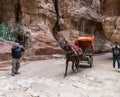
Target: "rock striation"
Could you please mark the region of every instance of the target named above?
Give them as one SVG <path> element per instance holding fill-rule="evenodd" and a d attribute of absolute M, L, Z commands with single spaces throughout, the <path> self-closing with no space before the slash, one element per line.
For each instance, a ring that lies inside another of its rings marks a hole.
<path fill-rule="evenodd" d="M 52 1 L 46 0 L 1 0 L 0 7 L 0 23 L 4 22 L 7 26 L 12 25 L 13 25 L 19 22 L 25 25 L 29 31 L 32 37 L 31 36 L 32 42 L 32 47 L 27 50 L 27 56 L 31 56 L 36 55 L 34 56 L 41 55 L 48 55 L 62 53 L 62 51 L 58 43 L 53 36 L 52 30 L 54 25 L 55 25 L 56 19 L 56 15 L 54 5 Z M 93 36 L 94 34 L 95 38 L 94 47 L 95 47 L 94 52 L 98 53 L 100 52 L 104 52 L 110 50 L 111 45 L 110 44 L 106 39 L 103 32 L 102 22 L 102 18 L 100 10 L 100 4 L 99 0 L 59 0 L 58 5 L 60 16 L 60 23 L 61 31 L 59 32 L 60 36 L 64 37 L 66 39 L 73 45 L 75 38 L 79 36 Z"/>
<path fill-rule="evenodd" d="M 118 0 L 101 0 L 101 10 L 103 17 L 102 21 L 104 32 L 106 37 L 114 43 L 116 43 L 117 42 L 120 46 L 120 26 L 119 28 L 120 24 L 120 10 L 119 12 L 120 6 L 119 8 L 120 1 Z M 109 4 L 109 8 L 108 6 Z"/>

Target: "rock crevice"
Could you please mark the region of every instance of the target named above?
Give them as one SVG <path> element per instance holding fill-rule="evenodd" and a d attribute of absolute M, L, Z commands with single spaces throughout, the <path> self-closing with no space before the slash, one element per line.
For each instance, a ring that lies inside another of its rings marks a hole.
<path fill-rule="evenodd" d="M 104 35 L 103 32 L 102 24 L 102 20 L 100 10 L 100 4 L 99 0 L 58 0 L 59 13 L 57 10 L 59 14 L 58 19 L 59 17 L 59 21 L 57 20 L 55 11 L 54 4 L 56 0 L 51 1 L 47 0 L 1 0 L 0 7 L 0 20 L 1 24 L 3 21 L 7 26 L 12 25 L 16 23 L 16 22 L 20 22 L 26 26 L 32 37 L 32 47 L 27 51 L 32 52 L 33 49 L 37 55 L 38 51 L 40 55 L 44 55 L 44 53 L 41 48 L 44 48 L 47 52 L 47 46 L 49 46 L 51 50 L 55 51 L 51 54 L 55 54 L 59 52 L 61 55 L 61 49 L 59 46 L 58 42 L 60 43 L 64 38 L 69 41 L 72 46 L 74 43 L 75 38 L 79 36 L 90 36 L 94 35 L 95 37 L 95 47 L 94 51 L 97 53 L 107 51 L 111 49 L 105 49 L 107 48 L 103 46 L 105 45 L 109 45 L 108 41 L 106 40 Z M 59 34 L 54 34 L 54 36 L 52 32 L 56 32 L 54 28 L 54 31 L 53 31 L 53 27 L 56 27 L 59 32 Z M 36 39 L 45 40 L 43 41 L 39 41 Z M 26 31 L 26 28 L 25 30 L 22 31 Z M 57 27 L 55 25 L 56 23 Z M 105 43 L 102 42 L 105 41 Z"/>

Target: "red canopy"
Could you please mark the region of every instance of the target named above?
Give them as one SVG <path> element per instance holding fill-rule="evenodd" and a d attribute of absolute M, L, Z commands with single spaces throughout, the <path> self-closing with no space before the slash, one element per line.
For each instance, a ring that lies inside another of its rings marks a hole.
<path fill-rule="evenodd" d="M 75 42 L 78 46 L 82 48 L 82 49 L 93 48 L 93 43 L 92 43 L 94 39 L 94 36 L 90 36 L 92 37 L 80 37 L 76 38 Z"/>
<path fill-rule="evenodd" d="M 94 36 L 90 36 L 92 37 L 80 37 L 76 38 L 76 41 L 93 41 L 94 40 Z"/>

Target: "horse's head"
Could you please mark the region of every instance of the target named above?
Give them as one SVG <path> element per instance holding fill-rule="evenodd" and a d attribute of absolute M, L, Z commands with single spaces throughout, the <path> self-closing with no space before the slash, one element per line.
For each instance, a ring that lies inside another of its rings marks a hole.
<path fill-rule="evenodd" d="M 70 45 L 68 44 L 61 44 L 61 48 L 65 51 L 67 52 L 72 51 L 72 49 Z"/>

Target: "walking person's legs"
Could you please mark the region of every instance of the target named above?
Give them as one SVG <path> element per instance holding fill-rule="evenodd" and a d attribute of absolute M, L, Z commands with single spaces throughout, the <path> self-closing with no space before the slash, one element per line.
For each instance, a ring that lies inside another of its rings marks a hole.
<path fill-rule="evenodd" d="M 17 59 L 16 65 L 16 69 L 15 67 L 16 71 L 15 74 L 19 74 L 18 69 L 19 71 L 20 65 L 20 59 Z"/>
<path fill-rule="evenodd" d="M 12 61 L 12 65 L 11 76 L 15 76 L 16 68 L 16 66 L 17 60 L 13 58 Z"/>
<path fill-rule="evenodd" d="M 115 70 L 115 63 L 117 59 L 114 55 L 113 57 L 113 67 Z"/>
<path fill-rule="evenodd" d="M 120 58 L 117 59 L 118 65 L 118 70 L 120 73 Z"/>

